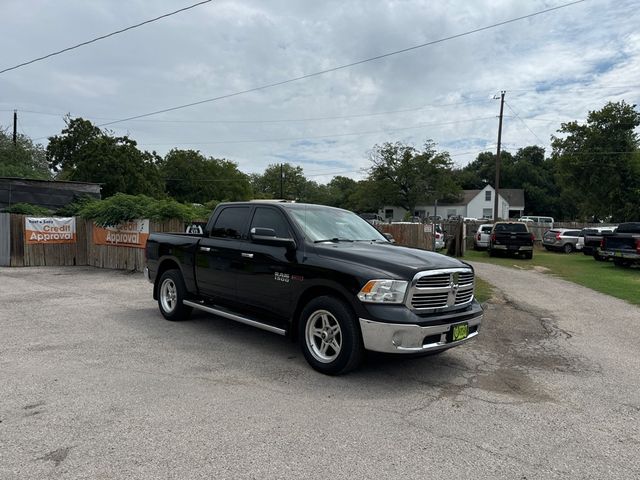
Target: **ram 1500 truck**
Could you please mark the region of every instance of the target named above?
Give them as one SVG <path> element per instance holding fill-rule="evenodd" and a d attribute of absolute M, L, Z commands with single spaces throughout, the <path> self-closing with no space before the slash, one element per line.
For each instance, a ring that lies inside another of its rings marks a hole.
<path fill-rule="evenodd" d="M 466 263 L 433 252 L 393 245 L 371 225 L 352 212 L 327 206 L 282 202 L 255 201 L 219 204 L 211 216 L 202 235 L 151 233 L 146 246 L 147 264 L 145 273 L 154 286 L 153 295 L 163 316 L 169 320 L 185 320 L 194 308 L 283 335 L 298 339 L 305 358 L 312 367 L 325 374 L 345 373 L 359 365 L 365 350 L 414 355 L 437 353 L 461 344 L 478 335 L 484 310 L 474 298 L 474 269 Z"/>
<path fill-rule="evenodd" d="M 497 254 L 514 255 L 522 254 L 526 259 L 533 259 L 533 254 L 534 236 L 529 231 L 525 222 L 498 222 L 494 224 L 490 237 L 488 251 L 490 256 L 496 256 Z"/>
<path fill-rule="evenodd" d="M 601 243 L 601 255 L 613 259 L 614 265 L 619 266 L 628 267 L 635 263 L 640 264 L 640 222 L 629 222 L 620 224 L 617 229 L 616 233 L 603 236 Z"/>

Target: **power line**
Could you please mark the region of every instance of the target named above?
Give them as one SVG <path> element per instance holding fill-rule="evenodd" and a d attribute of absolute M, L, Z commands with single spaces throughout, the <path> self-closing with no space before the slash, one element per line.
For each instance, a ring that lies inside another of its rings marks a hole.
<path fill-rule="evenodd" d="M 558 10 L 584 2 L 585 0 L 577 0 L 572 2 L 493 24 L 446 37 L 368 58 L 296 77 L 236 92 L 198 101 L 158 110 L 105 123 L 97 126 L 101 127 L 132 120 L 143 118 L 220 100 L 238 96 L 245 94 L 279 86 L 337 71 L 400 54 L 463 37 L 498 27 Z"/>
<path fill-rule="evenodd" d="M 546 144 L 538 136 L 526 123 L 519 115 L 511 106 L 508 102 L 504 101 L 507 106 L 516 117 L 516 118 L 520 120 L 520 121 L 539 142 L 543 145 Z"/>
<path fill-rule="evenodd" d="M 66 52 L 107 38 L 142 26 L 159 20 L 194 8 L 203 4 L 209 3 L 213 0 L 203 0 L 203 1 L 151 19 L 142 22 L 92 39 L 63 49 L 19 64 L 17 65 L 0 70 L 0 74 L 46 59 Z"/>
<path fill-rule="evenodd" d="M 181 142 L 159 143 L 140 143 L 140 145 L 166 146 L 175 145 L 207 145 L 230 144 L 257 143 L 266 143 L 288 141 L 299 141 L 315 139 L 336 138 L 341 137 L 365 135 L 382 133 L 415 129 L 432 126 L 439 126 L 493 119 L 493 116 L 465 119 L 446 122 L 430 123 L 419 124 L 411 127 L 390 128 L 386 129 L 371 131 L 332 134 L 316 136 L 312 136 L 289 138 L 259 139 L 253 140 L 238 140 L 207 142 Z"/>

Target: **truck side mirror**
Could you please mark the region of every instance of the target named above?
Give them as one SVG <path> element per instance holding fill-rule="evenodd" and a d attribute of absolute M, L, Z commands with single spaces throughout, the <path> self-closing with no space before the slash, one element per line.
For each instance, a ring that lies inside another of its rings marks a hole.
<path fill-rule="evenodd" d="M 260 244 L 285 247 L 288 250 L 292 250 L 296 248 L 296 241 L 292 238 L 287 238 L 277 237 L 274 229 L 259 227 L 253 227 L 250 231 L 251 240 L 256 243 Z"/>

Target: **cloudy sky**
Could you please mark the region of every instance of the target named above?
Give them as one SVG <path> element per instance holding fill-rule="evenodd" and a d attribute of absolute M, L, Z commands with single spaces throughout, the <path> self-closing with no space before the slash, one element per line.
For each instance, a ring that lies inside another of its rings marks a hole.
<path fill-rule="evenodd" d="M 588 0 L 553 12 L 300 81 L 140 119 L 109 125 L 116 134 L 129 134 L 145 149 L 164 154 L 173 147 L 198 149 L 207 155 L 234 160 L 246 173 L 263 171 L 269 164 L 286 162 L 303 167 L 307 175 L 323 183 L 336 174 L 360 178 L 373 144 L 398 140 L 419 147 L 429 138 L 437 143 L 437 149 L 449 151 L 456 165 L 465 165 L 482 150 L 495 150 L 500 102 L 492 97 L 506 90 L 503 145 L 509 152 L 534 143 L 549 148 L 550 137 L 563 121 L 580 120 L 609 101 L 640 102 L 640 1 L 625 0 Z M 564 0 L 454 0 L 437 2 L 422 0 L 239 0 L 216 1 L 49 59 L 0 75 L 0 127 L 11 126 L 13 108 L 18 110 L 20 131 L 41 143 L 64 128 L 63 115 L 82 116 L 99 124 L 250 89 L 433 41 L 568 3 Z M 0 16 L 3 20 L 3 53 L 0 59 L 0 70 L 31 59 L 186 6 L 197 0 L 0 0 Z"/>

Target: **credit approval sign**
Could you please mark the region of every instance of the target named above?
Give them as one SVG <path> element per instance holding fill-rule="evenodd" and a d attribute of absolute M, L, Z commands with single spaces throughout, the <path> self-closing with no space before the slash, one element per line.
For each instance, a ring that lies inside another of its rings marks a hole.
<path fill-rule="evenodd" d="M 149 233 L 149 220 L 146 219 L 142 220 L 133 220 L 116 226 L 100 227 L 94 224 L 93 231 L 93 243 L 96 245 L 103 245 L 118 246 L 136 248 L 145 248 Z"/>
<path fill-rule="evenodd" d="M 76 243 L 76 223 L 74 217 L 25 217 L 25 244 L 69 244 Z"/>

